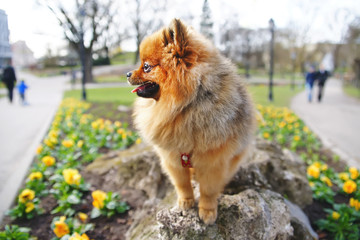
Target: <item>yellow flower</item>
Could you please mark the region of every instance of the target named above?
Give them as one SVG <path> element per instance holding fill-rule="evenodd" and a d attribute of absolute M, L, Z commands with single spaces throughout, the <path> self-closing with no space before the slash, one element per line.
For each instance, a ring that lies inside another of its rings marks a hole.
<path fill-rule="evenodd" d="M 301 139 L 300 136 L 294 136 L 294 140 L 297 141 L 299 141 Z"/>
<path fill-rule="evenodd" d="M 321 167 L 321 171 L 326 171 L 328 169 L 328 165 L 327 164 L 323 164 Z"/>
<path fill-rule="evenodd" d="M 345 181 L 349 180 L 349 174 L 344 172 L 340 173 L 338 174 L 340 175 L 338 175 L 341 180 Z"/>
<path fill-rule="evenodd" d="M 68 226 L 65 222 L 66 217 L 62 216 L 61 218 L 60 216 L 60 220 L 55 222 L 55 227 L 53 231 L 54 231 L 55 235 L 59 238 L 60 238 L 70 233 L 69 227 Z"/>
<path fill-rule="evenodd" d="M 51 136 L 53 138 L 57 138 L 59 134 L 59 132 L 55 130 L 51 130 L 48 135 L 51 139 Z"/>
<path fill-rule="evenodd" d="M 305 133 L 309 133 L 310 131 L 308 127 L 306 125 L 305 127 L 304 125 L 303 130 Z"/>
<path fill-rule="evenodd" d="M 92 203 L 95 208 L 102 209 L 104 206 L 104 201 L 106 198 L 106 193 L 100 190 L 97 190 L 92 192 L 92 196 L 94 200 L 93 203 Z"/>
<path fill-rule="evenodd" d="M 125 140 L 127 138 L 127 134 L 125 133 L 122 134 L 122 139 Z"/>
<path fill-rule="evenodd" d="M 93 121 L 91 124 L 92 128 L 96 130 L 97 128 L 98 130 L 99 125 L 100 124 L 96 121 Z"/>
<path fill-rule="evenodd" d="M 300 126 L 299 122 L 295 122 L 297 123 L 294 123 L 294 127 L 297 128 Z"/>
<path fill-rule="evenodd" d="M 80 184 L 81 176 L 78 171 L 77 169 L 69 169 L 71 168 L 63 170 L 63 174 L 65 182 L 70 185 L 75 184 L 75 185 L 79 185 Z"/>
<path fill-rule="evenodd" d="M 329 187 L 333 187 L 331 186 L 333 185 L 331 181 L 328 177 L 324 176 L 320 178 L 322 182 L 326 183 Z"/>
<path fill-rule="evenodd" d="M 43 176 L 41 172 L 32 172 L 29 176 L 28 178 L 32 181 L 35 180 L 40 180 Z"/>
<path fill-rule="evenodd" d="M 351 173 L 351 178 L 355 180 L 356 179 L 357 179 L 359 175 L 359 171 L 354 167 L 350 167 L 349 169 L 350 175 Z"/>
<path fill-rule="evenodd" d="M 282 128 L 286 126 L 286 122 L 282 121 L 281 123 L 280 121 L 279 127 Z"/>
<path fill-rule="evenodd" d="M 36 153 L 39 154 L 42 152 L 43 148 L 43 146 L 41 145 L 39 145 L 36 150 Z"/>
<path fill-rule="evenodd" d="M 313 164 L 314 165 L 310 165 L 307 169 L 307 173 L 308 175 L 313 177 L 315 178 L 319 178 L 320 174 L 320 171 L 318 167 Z"/>
<path fill-rule="evenodd" d="M 51 156 L 45 156 L 42 158 L 42 162 L 48 167 L 53 166 L 55 163 L 55 158 Z"/>
<path fill-rule="evenodd" d="M 82 222 L 86 222 L 87 218 L 88 220 L 88 215 L 84 213 L 80 212 L 78 213 L 78 217 Z"/>
<path fill-rule="evenodd" d="M 264 138 L 267 139 L 271 136 L 270 135 L 268 132 L 264 132 L 263 135 Z"/>
<path fill-rule="evenodd" d="M 338 220 L 340 218 L 340 214 L 339 213 L 334 211 L 333 213 L 332 211 L 332 217 L 334 220 Z"/>
<path fill-rule="evenodd" d="M 62 145 L 67 148 L 69 148 L 73 146 L 74 145 L 74 141 L 70 139 L 71 140 L 64 140 L 62 141 Z"/>
<path fill-rule="evenodd" d="M 115 120 L 114 124 L 117 128 L 121 127 L 122 124 L 120 123 L 122 122 L 116 121 Z"/>
<path fill-rule="evenodd" d="M 353 206 L 357 212 L 358 211 L 360 210 L 360 201 L 353 198 L 351 198 L 349 202 L 349 204 L 352 208 Z"/>
<path fill-rule="evenodd" d="M 77 147 L 79 148 L 83 148 L 82 147 L 84 143 L 84 141 L 83 140 L 79 140 L 77 143 Z"/>
<path fill-rule="evenodd" d="M 124 129 L 121 128 L 117 130 L 117 132 L 120 136 L 121 135 L 124 133 Z"/>
<path fill-rule="evenodd" d="M 76 231 L 69 239 L 70 240 L 90 240 L 88 236 L 84 233 L 80 236 Z"/>
<path fill-rule="evenodd" d="M 27 202 L 25 206 L 26 206 L 25 211 L 26 213 L 30 213 L 35 207 L 34 203 L 30 202 Z"/>
<path fill-rule="evenodd" d="M 315 162 L 311 165 L 313 165 L 318 168 L 320 169 L 321 167 L 321 163 L 319 162 Z"/>
<path fill-rule="evenodd" d="M 141 138 L 139 138 L 136 140 L 136 144 L 140 144 L 142 142 Z"/>
<path fill-rule="evenodd" d="M 309 184 L 310 187 L 314 187 L 315 185 L 315 183 L 310 181 Z"/>
<path fill-rule="evenodd" d="M 351 180 L 347 180 L 344 184 L 343 187 L 343 191 L 349 194 L 353 193 L 355 190 L 356 192 L 357 186 L 355 182 Z"/>
<path fill-rule="evenodd" d="M 288 130 L 292 130 L 293 128 L 293 126 L 289 124 L 288 127 L 287 125 Z"/>
<path fill-rule="evenodd" d="M 24 203 L 25 203 L 34 199 L 35 197 L 35 192 L 33 190 L 29 189 L 24 189 L 20 194 L 18 198 L 19 202 Z"/>

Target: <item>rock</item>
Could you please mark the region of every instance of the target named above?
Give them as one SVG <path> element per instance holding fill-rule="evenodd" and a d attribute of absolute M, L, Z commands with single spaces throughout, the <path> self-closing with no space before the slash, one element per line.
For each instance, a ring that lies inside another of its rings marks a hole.
<path fill-rule="evenodd" d="M 309 240 L 318 239 L 318 235 L 317 234 L 312 228 L 310 224 L 310 222 L 308 218 L 302 210 L 296 205 L 287 200 L 285 200 L 286 205 L 287 205 L 291 215 L 291 225 L 293 226 L 294 232 L 294 236 L 290 239 L 295 240 Z"/>
<path fill-rule="evenodd" d="M 292 202 L 298 204 L 301 208 L 312 203 L 312 192 L 306 176 L 306 164 L 298 157 L 287 149 L 283 150 L 277 145 L 257 138 L 254 153 L 250 160 L 242 165 L 232 181 L 230 182 L 224 192 L 233 194 L 249 188 L 266 188 L 279 193 L 287 198 Z"/>
<path fill-rule="evenodd" d="M 103 185 L 112 185 L 112 189 L 129 188 L 144 191 L 149 199 L 158 198 L 163 198 L 168 190 L 172 187 L 167 177 L 162 173 L 158 156 L 151 147 L 142 144 L 138 144 L 126 150 L 122 151 L 111 152 L 97 159 L 91 164 L 87 166 L 86 171 L 90 173 L 100 175 L 104 180 Z"/>
<path fill-rule="evenodd" d="M 139 199 L 134 206 L 135 210 L 132 216 L 132 223 L 126 234 L 126 239 L 132 240 L 139 239 L 175 239 L 179 240 L 186 239 L 283 239 L 315 239 L 316 235 L 301 214 L 301 209 L 294 205 L 287 204 L 283 196 L 301 207 L 311 203 L 312 195 L 306 176 L 306 166 L 297 156 L 286 150 L 282 150 L 279 146 L 257 138 L 254 153 L 250 160 L 242 165 L 232 181 L 228 184 L 219 200 L 218 217 L 215 224 L 208 226 L 202 223 L 198 216 L 197 207 L 186 211 L 181 211 L 176 206 L 176 194 L 173 187 L 161 169 L 158 157 L 152 148 L 141 144 L 124 151 L 111 152 L 97 159 L 85 169 L 88 174 L 97 175 L 104 180 L 101 184 L 103 190 L 119 191 Z M 198 185 L 194 184 L 195 194 L 198 199 Z"/>
<path fill-rule="evenodd" d="M 192 209 L 183 212 L 176 207 L 170 209 L 163 206 L 161 202 L 159 206 L 164 208 L 158 212 L 156 216 L 158 223 L 149 219 L 144 220 L 144 223 L 137 226 L 137 231 L 128 231 L 127 239 L 151 239 L 196 240 L 215 239 L 213 240 L 228 239 L 260 240 L 283 239 L 289 239 L 293 234 L 293 230 L 290 224 L 290 215 L 286 205 L 283 199 L 279 194 L 266 190 L 256 191 L 250 189 L 235 195 L 225 195 L 219 199 L 219 213 L 217 221 L 214 225 L 207 226 L 200 220 L 197 213 L 197 209 Z"/>

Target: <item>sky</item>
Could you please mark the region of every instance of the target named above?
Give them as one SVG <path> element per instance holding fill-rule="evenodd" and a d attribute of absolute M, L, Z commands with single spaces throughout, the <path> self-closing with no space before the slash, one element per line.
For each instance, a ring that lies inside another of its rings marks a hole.
<path fill-rule="evenodd" d="M 355 16 L 360 16 L 360 5 L 358 0 L 209 0 L 211 11 L 214 22 L 214 32 L 218 31 L 221 24 L 227 19 L 239 22 L 240 26 L 251 28 L 267 28 L 269 19 L 273 18 L 277 28 L 283 28 L 287 27 L 296 28 L 300 31 L 304 31 L 309 28 L 309 42 L 328 41 L 335 42 L 339 42 L 344 34 L 345 26 Z M 0 9 L 4 9 L 8 17 L 8 21 L 10 33 L 10 42 L 13 43 L 23 39 L 38 58 L 46 54 L 47 49 L 50 48 L 55 52 L 62 47 L 66 45 L 63 39 L 63 32 L 56 19 L 49 9 L 38 5 L 35 0 L 0 0 Z M 166 14 L 164 21 L 169 22 L 171 18 L 193 16 L 192 23 L 197 30 L 200 19 L 203 0 L 168 0 L 168 5 L 169 9 Z M 134 44 L 128 41 L 123 48 L 133 49 Z"/>

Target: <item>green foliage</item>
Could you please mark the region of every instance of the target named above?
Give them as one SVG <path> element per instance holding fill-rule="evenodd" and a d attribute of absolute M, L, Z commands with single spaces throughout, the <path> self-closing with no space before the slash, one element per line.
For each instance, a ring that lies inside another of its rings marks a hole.
<path fill-rule="evenodd" d="M 127 202 L 120 201 L 120 196 L 116 193 L 109 192 L 105 194 L 107 195 L 103 201 L 100 201 L 102 206 L 101 208 L 95 207 L 95 205 L 91 213 L 91 218 L 96 218 L 102 215 L 103 216 L 110 217 L 118 213 L 120 214 L 125 212 L 129 210 L 129 206 L 125 203 Z M 94 201 L 100 202 L 98 201 L 103 199 L 97 199 L 97 197 L 93 194 Z"/>
<path fill-rule="evenodd" d="M 318 221 L 317 224 L 320 229 L 326 230 L 332 234 L 335 240 L 356 240 L 360 238 L 359 225 L 359 214 L 354 209 L 350 208 L 345 204 L 334 204 L 333 209 L 326 209 L 325 211 L 329 214 L 327 218 Z M 336 216 L 337 214 L 341 215 L 337 218 Z"/>
<path fill-rule="evenodd" d="M 63 240 L 68 239 L 75 233 L 82 234 L 86 233 L 86 232 L 94 229 L 94 224 L 87 224 L 83 222 L 76 218 L 67 218 L 63 216 L 59 217 L 57 217 L 53 218 L 51 225 L 51 229 L 60 236 L 53 237 L 52 240 Z M 76 239 L 81 239 L 79 238 L 73 238 Z"/>
<path fill-rule="evenodd" d="M 16 225 L 11 225 L 13 226 L 6 225 L 4 231 L 1 231 L 0 234 L 0 240 L 32 240 L 36 238 L 31 237 L 29 233 L 31 229 L 27 228 L 23 228 L 19 227 Z"/>

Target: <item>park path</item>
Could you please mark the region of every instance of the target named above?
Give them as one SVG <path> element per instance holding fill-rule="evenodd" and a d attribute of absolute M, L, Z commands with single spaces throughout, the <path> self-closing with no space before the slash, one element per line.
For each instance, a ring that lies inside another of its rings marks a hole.
<path fill-rule="evenodd" d="M 314 89 L 314 99 L 312 103 L 308 103 L 305 91 L 292 98 L 291 107 L 298 116 L 303 119 L 308 126 L 320 137 L 325 146 L 331 149 L 346 161 L 349 166 L 355 166 L 360 170 L 360 101 L 345 95 L 342 89 L 342 81 L 334 79 L 329 79 L 325 85 L 323 101 L 319 104 L 315 97 L 317 94 L 317 85 Z"/>
<path fill-rule="evenodd" d="M 56 111 L 62 99 L 64 89 L 70 76 L 60 76 L 48 78 L 38 78 L 32 75 L 22 72 L 18 72 L 17 75 L 18 80 L 24 79 L 29 88 L 26 95 L 29 105 L 21 106 L 19 97 L 15 88 L 14 102 L 11 105 L 6 97 L 0 98 L 0 194 L 0 222 L 4 213 L 10 206 L 32 162 L 37 147 L 40 143 L 47 130 Z"/>

